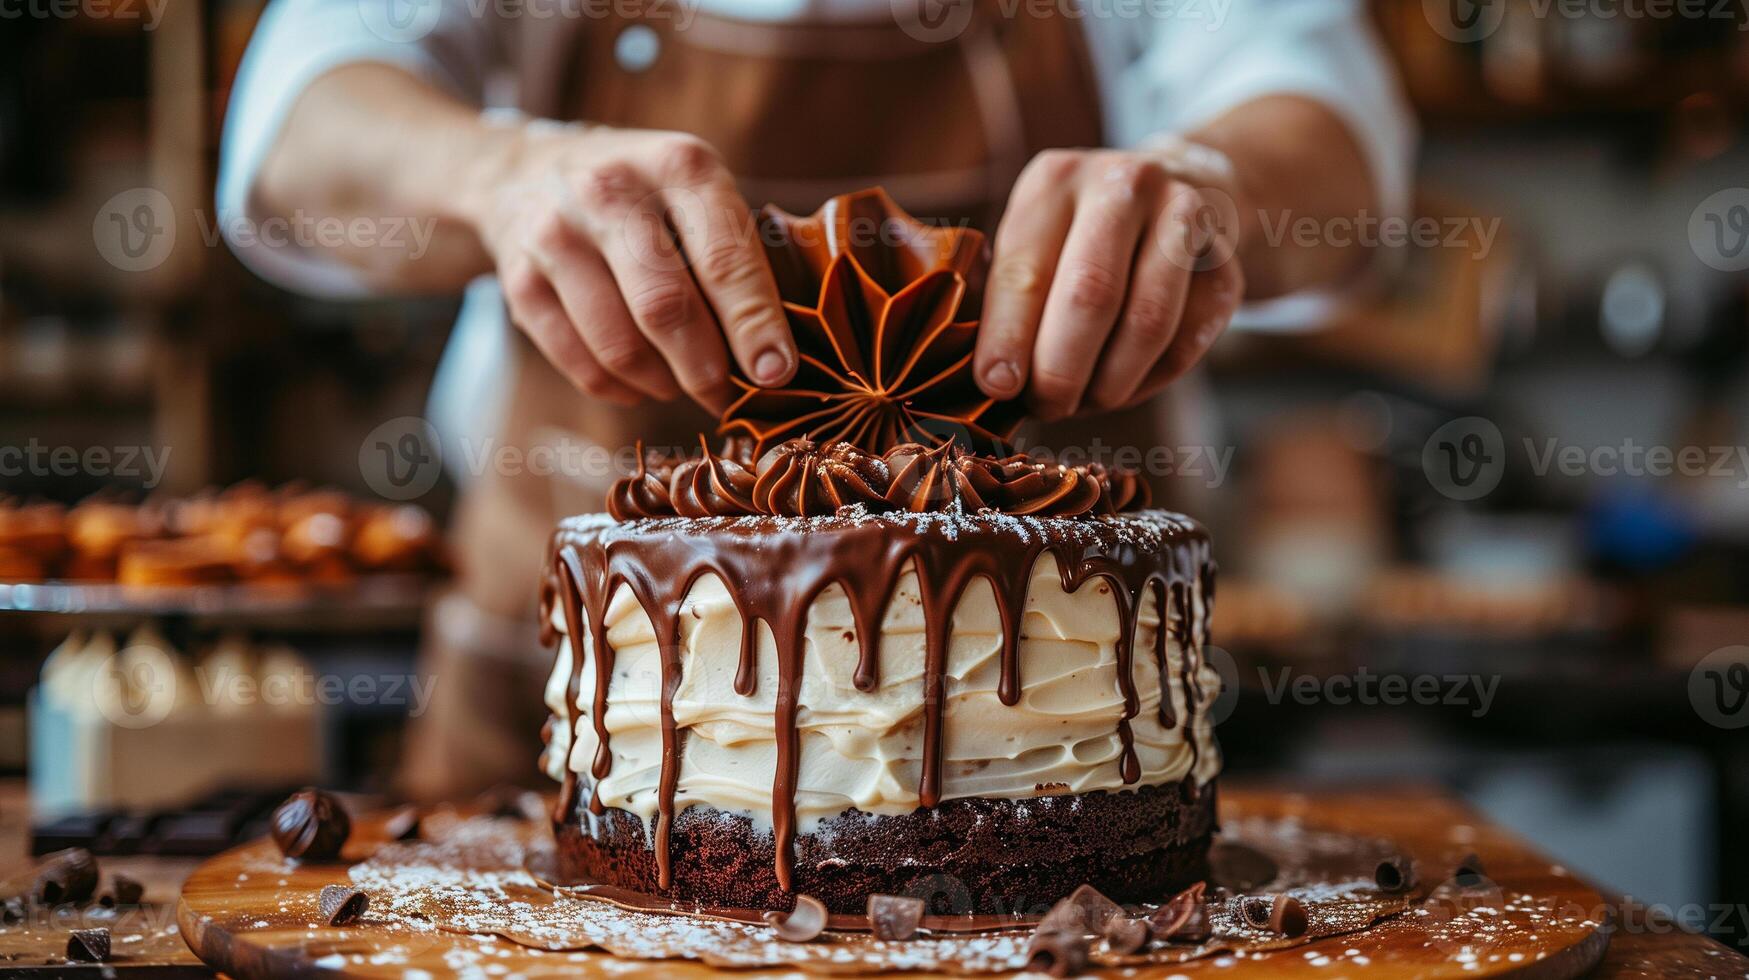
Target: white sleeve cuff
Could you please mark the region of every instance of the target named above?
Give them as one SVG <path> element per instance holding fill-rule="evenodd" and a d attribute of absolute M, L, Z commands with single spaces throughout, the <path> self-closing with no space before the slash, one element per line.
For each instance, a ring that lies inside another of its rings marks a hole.
<path fill-rule="evenodd" d="M 1324 104 L 1347 125 L 1367 163 L 1384 220 L 1409 218 L 1412 210 L 1415 125 L 1364 4 L 1354 0 L 1229 0 L 1224 4 L 1173 4 L 1144 24 L 1117 16 L 1084 18 L 1107 104 L 1107 123 L 1114 145 L 1133 146 L 1162 133 L 1186 133 L 1246 102 L 1272 95 L 1299 95 Z M 1369 274 L 1355 283 L 1244 306 L 1234 324 L 1269 329 L 1313 326 L 1389 271 L 1400 256 L 1381 253 Z"/>
<path fill-rule="evenodd" d="M 471 15 L 463 0 L 444 0 L 444 9 L 432 29 L 414 40 L 393 39 L 366 23 L 365 6 L 379 0 L 275 0 L 264 13 L 238 72 L 224 128 L 216 193 L 216 207 L 220 232 L 243 264 L 270 282 L 292 289 L 329 298 L 361 298 L 373 293 L 359 271 L 296 243 L 294 234 L 268 234 L 254 192 L 260 171 L 298 98 L 316 78 L 344 64 L 379 63 L 397 66 L 451 93 L 476 103 L 482 97 L 491 49 L 491 24 Z"/>

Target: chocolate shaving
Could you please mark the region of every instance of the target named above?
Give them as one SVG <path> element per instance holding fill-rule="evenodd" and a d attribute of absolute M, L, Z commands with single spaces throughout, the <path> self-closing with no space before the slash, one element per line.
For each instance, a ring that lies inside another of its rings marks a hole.
<path fill-rule="evenodd" d="M 1068 896 L 1058 902 L 1047 912 L 1038 925 L 1040 932 L 1054 929 L 1070 931 L 1082 935 L 1102 933 L 1108 920 L 1123 913 L 1121 907 L 1090 885 L 1084 883 Z"/>
<path fill-rule="evenodd" d="M 1198 903 L 1191 910 L 1189 915 L 1182 924 L 1172 935 L 1165 937 L 1168 941 L 1181 942 L 1196 944 L 1208 941 L 1213 935 L 1209 906 L 1205 903 Z"/>
<path fill-rule="evenodd" d="M 369 899 L 365 893 L 349 886 L 334 884 L 323 886 L 318 897 L 318 906 L 322 916 L 332 926 L 343 926 L 356 920 L 368 909 Z"/>
<path fill-rule="evenodd" d="M 285 857 L 301 860 L 323 861 L 337 858 L 350 833 L 350 820 L 344 808 L 333 795 L 317 789 L 306 789 L 292 795 L 274 811 L 271 820 L 271 836 Z"/>
<path fill-rule="evenodd" d="M 1240 916 L 1245 923 L 1253 928 L 1262 929 L 1270 927 L 1271 903 L 1268 899 L 1253 896 L 1240 899 Z"/>
<path fill-rule="evenodd" d="M 1464 888 L 1471 888 L 1478 887 L 1484 884 L 1487 877 L 1484 867 L 1479 857 L 1473 852 L 1465 855 L 1458 863 L 1453 873 L 1453 878 L 1458 886 Z"/>
<path fill-rule="evenodd" d="M 108 928 L 99 928 L 73 930 L 69 935 L 65 954 L 69 960 L 80 962 L 105 962 L 111 957 L 111 935 Z"/>
<path fill-rule="evenodd" d="M 1414 887 L 1416 877 L 1413 859 L 1405 855 L 1393 855 L 1380 861 L 1375 870 L 1374 877 L 1381 891 L 1390 894 L 1404 893 Z"/>
<path fill-rule="evenodd" d="M 1150 916 L 1151 931 L 1154 938 L 1169 941 L 1200 942 L 1206 940 L 1211 934 L 1208 912 L 1205 902 L 1206 883 L 1198 882 L 1173 896 Z"/>
<path fill-rule="evenodd" d="M 106 907 L 139 905 L 143 897 L 144 887 L 140 882 L 124 875 L 117 874 L 112 876 L 109 890 L 100 900 L 100 904 Z"/>
<path fill-rule="evenodd" d="M 1242 844 L 1218 841 L 1211 849 L 1209 855 L 1210 879 L 1217 885 L 1234 892 L 1244 893 L 1265 887 L 1275 880 L 1279 872 L 1277 864 L 1272 858 L 1260 851 Z"/>
<path fill-rule="evenodd" d="M 1091 885 L 1083 884 L 1068 896 L 1060 900 L 1047 911 L 1037 926 L 1027 951 L 1027 970 L 1063 977 L 1081 972 L 1087 964 L 1090 934 L 1103 934 L 1112 918 L 1122 916 L 1122 908 Z"/>
<path fill-rule="evenodd" d="M 388 839 L 396 841 L 406 841 L 418 839 L 421 834 L 422 812 L 417 806 L 407 806 L 395 812 L 383 823 L 383 831 Z"/>
<path fill-rule="evenodd" d="M 1295 897 L 1285 894 L 1277 894 L 1271 904 L 1268 919 L 1268 925 L 1271 930 L 1281 935 L 1291 938 L 1303 936 L 1309 928 L 1309 917 L 1304 905 Z"/>
<path fill-rule="evenodd" d="M 1034 934 L 1027 948 L 1026 971 L 1038 972 L 1061 978 L 1082 973 L 1087 966 L 1090 944 L 1086 936 L 1075 930 L 1059 928 L 1047 928 L 1043 922 Z"/>
<path fill-rule="evenodd" d="M 1115 953 L 1125 955 L 1136 953 L 1146 947 L 1152 937 L 1149 921 L 1145 919 L 1133 919 L 1121 914 L 1111 917 L 1105 924 L 1104 935 L 1108 948 Z"/>
<path fill-rule="evenodd" d="M 89 850 L 82 848 L 69 848 L 49 854 L 37 868 L 30 895 L 38 903 L 48 905 L 67 903 L 79 904 L 89 900 L 97 888 L 99 876 L 97 863 Z"/>
<path fill-rule="evenodd" d="M 774 911 L 766 912 L 764 918 L 773 929 L 779 938 L 792 942 L 807 942 L 816 938 L 824 931 L 827 920 L 827 910 L 823 903 L 811 896 L 797 895 L 795 909 L 787 913 Z"/>
<path fill-rule="evenodd" d="M 873 934 L 879 939 L 893 941 L 909 940 L 916 934 L 927 906 L 922 898 L 877 894 L 870 894 L 867 904 L 867 916 Z"/>

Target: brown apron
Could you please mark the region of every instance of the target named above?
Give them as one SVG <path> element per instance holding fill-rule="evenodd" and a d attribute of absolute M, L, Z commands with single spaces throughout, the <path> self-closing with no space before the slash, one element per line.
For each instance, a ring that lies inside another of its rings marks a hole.
<path fill-rule="evenodd" d="M 1102 144 L 1100 102 L 1077 17 L 1002 15 L 995 8 L 963 10 L 965 29 L 939 42 L 890 16 L 864 24 L 761 23 L 695 12 L 683 26 L 677 0 L 651 0 L 642 5 L 615 3 L 616 16 L 594 19 L 562 36 L 551 18 L 525 19 L 511 45 L 525 75 L 561 79 L 556 93 L 524 94 L 523 106 L 540 115 L 622 127 L 684 131 L 703 137 L 721 153 L 751 206 L 771 203 L 804 215 L 833 195 L 879 184 L 919 218 L 967 219 L 989 232 L 1019 170 L 1040 149 Z M 651 445 L 688 446 L 714 421 L 686 405 L 624 410 L 585 399 L 515 333 L 509 408 L 500 446 L 547 449 L 563 473 L 496 470 L 475 475 L 460 507 L 455 534 L 462 575 L 452 607 L 464 601 L 477 608 L 479 621 L 505 626 L 483 632 L 435 622 L 426 667 L 439 675 L 432 708 L 412 743 L 413 788 L 432 794 L 533 774 L 534 736 L 546 714 L 537 696 L 550 658 L 534 652 L 530 622 L 547 538 L 559 516 L 602 509 L 602 493 L 615 474 L 601 471 L 591 446 L 619 450 L 639 438 Z M 505 732 L 527 733 L 515 752 L 505 752 Z M 525 706 L 505 718 L 506 705 Z"/>

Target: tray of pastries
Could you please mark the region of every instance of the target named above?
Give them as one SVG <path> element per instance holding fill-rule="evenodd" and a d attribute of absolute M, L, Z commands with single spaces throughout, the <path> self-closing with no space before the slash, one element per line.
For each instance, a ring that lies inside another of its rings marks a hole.
<path fill-rule="evenodd" d="M 420 601 L 428 584 L 447 573 L 448 562 L 440 530 L 429 512 L 415 505 L 365 501 L 338 490 L 291 485 L 274 488 L 248 482 L 191 496 L 130 501 L 102 494 L 72 506 L 0 498 L 0 610 L 56 613 L 273 611 L 321 603 L 397 609 Z"/>

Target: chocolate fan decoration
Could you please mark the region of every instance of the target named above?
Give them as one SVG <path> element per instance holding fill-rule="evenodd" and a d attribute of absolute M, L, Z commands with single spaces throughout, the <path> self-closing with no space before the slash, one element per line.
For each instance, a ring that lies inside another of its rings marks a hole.
<path fill-rule="evenodd" d="M 698 456 L 645 453 L 640 445 L 638 472 L 617 482 L 608 494 L 608 511 L 618 521 L 650 517 L 823 516 L 845 508 L 974 513 L 986 510 L 1040 517 L 1091 516 L 1147 507 L 1148 487 L 1137 473 L 1098 465 L 1062 466 L 1008 454 L 1006 442 L 1024 415 L 1020 401 L 990 399 L 975 384 L 972 365 L 987 257 L 983 235 L 972 229 L 931 227 L 912 218 L 879 188 L 837 197 L 805 219 L 768 207 L 761 217 L 761 236 L 801 355 L 796 377 L 782 389 L 762 389 L 739 377 L 733 379 L 742 392 L 722 416 L 723 449 L 714 453 L 702 438 Z"/>
<path fill-rule="evenodd" d="M 762 231 L 799 352 L 797 376 L 783 388 L 764 389 L 736 376 L 742 395 L 725 411 L 720 431 L 751 435 L 756 459 L 776 444 L 801 436 L 825 445 L 843 442 L 877 456 L 906 442 L 934 446 L 955 440 L 980 451 L 1001 447 L 1025 414 L 1020 401 L 990 399 L 974 383 L 973 361 L 985 250 L 981 233 L 965 228 L 931 228 L 911 217 L 878 188 L 834 199 L 809 218 L 799 218 L 769 207 L 762 216 Z"/>

